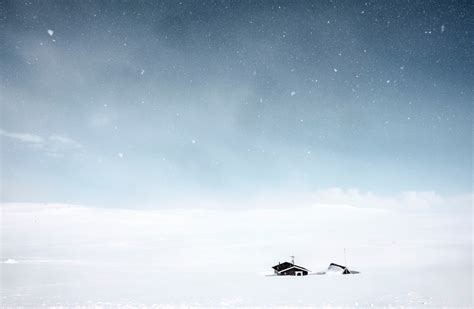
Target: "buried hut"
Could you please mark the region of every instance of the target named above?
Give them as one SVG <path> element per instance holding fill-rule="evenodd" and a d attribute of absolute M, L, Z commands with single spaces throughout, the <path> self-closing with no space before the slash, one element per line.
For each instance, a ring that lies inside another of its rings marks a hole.
<path fill-rule="evenodd" d="M 329 266 L 327 271 L 322 273 L 317 273 L 319 274 L 336 273 L 340 273 L 344 275 L 351 274 L 357 274 L 361 273 L 359 271 L 351 270 L 346 266 L 340 265 L 335 263 L 331 263 Z"/>
<path fill-rule="evenodd" d="M 340 273 L 344 274 L 351 274 L 351 271 L 345 266 L 334 263 L 331 263 L 328 268 L 328 271 L 342 272 Z"/>

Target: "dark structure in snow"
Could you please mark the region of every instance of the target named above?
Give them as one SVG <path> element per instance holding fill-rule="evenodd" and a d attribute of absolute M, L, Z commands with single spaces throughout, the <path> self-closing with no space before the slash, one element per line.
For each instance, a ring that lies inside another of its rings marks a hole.
<path fill-rule="evenodd" d="M 331 263 L 326 271 L 318 272 L 312 274 L 316 275 L 320 275 L 335 274 L 341 274 L 345 275 L 352 274 L 358 274 L 361 272 L 357 271 L 348 269 L 346 266 L 340 265 L 335 263 Z"/>
<path fill-rule="evenodd" d="M 293 262 L 288 262 L 280 263 L 272 267 L 273 268 L 276 275 L 289 276 L 304 276 L 308 275 L 309 271 L 309 270 L 303 267 L 294 264 L 294 260 Z"/>
<path fill-rule="evenodd" d="M 357 274 L 360 272 L 356 271 L 350 270 L 345 266 L 334 263 L 331 263 L 328 268 L 328 271 L 331 271 L 340 272 L 345 275 L 348 274 Z"/>

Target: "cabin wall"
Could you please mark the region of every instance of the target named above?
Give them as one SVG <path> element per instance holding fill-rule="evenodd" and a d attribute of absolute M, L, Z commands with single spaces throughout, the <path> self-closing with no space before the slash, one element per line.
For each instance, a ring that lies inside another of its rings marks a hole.
<path fill-rule="evenodd" d="M 303 276 L 308 275 L 308 271 L 301 270 L 295 269 L 290 269 L 290 270 L 280 273 L 280 275 L 295 276 L 296 274 L 296 272 L 302 272 L 303 274 Z"/>

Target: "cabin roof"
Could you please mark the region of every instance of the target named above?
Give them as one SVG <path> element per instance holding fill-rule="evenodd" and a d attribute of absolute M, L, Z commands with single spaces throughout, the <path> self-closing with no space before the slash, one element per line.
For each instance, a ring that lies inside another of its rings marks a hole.
<path fill-rule="evenodd" d="M 347 267 L 345 266 L 334 263 L 331 263 L 329 266 L 329 267 L 334 266 L 339 267 L 343 269 L 347 269 Z"/>
<path fill-rule="evenodd" d="M 279 272 L 293 268 L 293 267 L 296 268 L 307 271 L 309 271 L 309 270 L 301 266 L 299 266 L 289 262 L 283 262 L 285 263 L 280 263 L 272 267 L 274 269 Z"/>
<path fill-rule="evenodd" d="M 309 272 L 309 270 L 303 267 L 297 266 L 298 265 L 294 265 L 290 267 L 279 271 L 277 272 L 280 273 L 293 269 L 295 269 L 303 271 Z"/>

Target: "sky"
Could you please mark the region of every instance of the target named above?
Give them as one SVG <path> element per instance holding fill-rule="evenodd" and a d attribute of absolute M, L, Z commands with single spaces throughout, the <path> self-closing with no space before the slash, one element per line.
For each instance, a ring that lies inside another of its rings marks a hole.
<path fill-rule="evenodd" d="M 107 207 L 166 207 L 201 203 L 211 205 L 247 204 L 251 199 L 253 206 L 278 201 L 291 203 L 308 196 L 319 199 L 329 192 L 346 200 L 356 196 L 379 198 L 450 201 L 453 196 L 472 195 L 472 104 L 473 100 L 472 9 L 468 1 L 239 1 L 1 1 L 0 79 L 1 202 L 69 203 Z"/>

